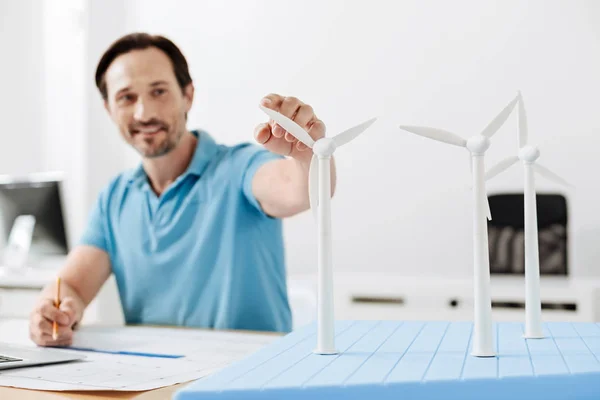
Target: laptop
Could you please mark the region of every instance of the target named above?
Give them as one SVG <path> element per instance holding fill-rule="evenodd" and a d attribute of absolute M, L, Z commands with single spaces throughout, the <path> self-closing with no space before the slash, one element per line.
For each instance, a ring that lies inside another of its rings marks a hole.
<path fill-rule="evenodd" d="M 53 349 L 21 346 L 0 343 L 0 370 L 6 369 L 61 363 L 85 359 L 85 355 L 77 353 Z"/>

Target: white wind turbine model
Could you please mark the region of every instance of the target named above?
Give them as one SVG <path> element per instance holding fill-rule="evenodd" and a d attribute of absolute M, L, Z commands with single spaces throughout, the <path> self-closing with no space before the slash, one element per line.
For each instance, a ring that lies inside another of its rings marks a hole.
<path fill-rule="evenodd" d="M 489 180 L 509 168 L 520 160 L 524 163 L 524 198 L 525 264 L 526 308 L 525 338 L 543 338 L 541 311 L 539 257 L 536 195 L 534 171 L 552 181 L 565 185 L 571 186 L 568 182 L 536 162 L 540 155 L 539 149 L 528 144 L 528 136 L 527 119 L 523 99 L 519 92 L 519 121 L 518 144 L 518 156 L 509 157 L 499 162 L 487 172 L 485 178 Z"/>
<path fill-rule="evenodd" d="M 494 357 L 493 342 L 490 285 L 489 255 L 487 226 L 486 217 L 491 220 L 491 215 L 485 187 L 484 172 L 485 174 L 484 155 L 490 144 L 490 139 L 506 121 L 518 101 L 518 95 L 496 116 L 480 134 L 471 137 L 467 140 L 456 134 L 441 129 L 417 126 L 399 126 L 403 130 L 438 141 L 466 148 L 471 154 L 474 211 L 473 212 L 474 275 L 474 324 L 471 355 L 481 357 Z"/>
<path fill-rule="evenodd" d="M 330 164 L 332 155 L 337 148 L 353 140 L 375 122 L 376 117 L 330 138 L 324 137 L 316 141 L 302 128 L 292 120 L 275 111 L 261 105 L 260 108 L 273 120 L 297 139 L 313 150 L 309 173 L 309 197 L 311 210 L 317 215 L 318 233 L 318 292 L 317 329 L 317 346 L 314 352 L 318 354 L 337 354 L 334 339 L 333 275 L 332 270 L 331 198 L 331 179 Z"/>

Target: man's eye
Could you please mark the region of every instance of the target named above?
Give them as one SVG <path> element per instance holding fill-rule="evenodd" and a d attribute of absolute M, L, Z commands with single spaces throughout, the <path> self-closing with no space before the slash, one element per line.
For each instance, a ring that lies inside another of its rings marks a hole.
<path fill-rule="evenodd" d="M 167 92 L 166 91 L 165 89 L 155 89 L 153 92 L 153 93 L 155 96 L 159 96 Z"/>
<path fill-rule="evenodd" d="M 123 102 L 130 102 L 134 100 L 134 96 L 130 94 L 126 94 L 121 96 L 118 98 L 118 101 Z"/>

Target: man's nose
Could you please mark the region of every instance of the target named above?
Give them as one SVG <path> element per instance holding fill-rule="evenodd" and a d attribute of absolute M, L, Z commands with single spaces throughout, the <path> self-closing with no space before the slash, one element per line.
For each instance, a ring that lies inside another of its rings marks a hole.
<path fill-rule="evenodd" d="M 137 102 L 135 106 L 134 118 L 138 121 L 148 121 L 154 117 L 152 108 L 148 102 L 140 98 Z"/>

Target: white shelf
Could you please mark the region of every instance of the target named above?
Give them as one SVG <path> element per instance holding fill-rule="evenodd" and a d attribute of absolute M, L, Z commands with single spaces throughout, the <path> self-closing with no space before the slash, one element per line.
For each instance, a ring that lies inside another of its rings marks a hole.
<path fill-rule="evenodd" d="M 467 279 L 396 276 L 388 274 L 336 273 L 334 291 L 336 319 L 447 320 L 473 320 L 473 286 L 471 280 Z M 543 277 L 541 281 L 541 298 L 543 306 L 542 314 L 545 321 L 572 321 L 593 322 L 600 321 L 600 280 L 584 279 L 570 279 L 563 277 Z M 524 306 L 525 296 L 524 278 L 520 276 L 493 276 L 491 291 L 493 306 L 493 317 L 495 321 L 523 321 L 525 314 Z M 289 276 L 290 285 L 302 285 L 306 288 L 310 287 L 316 296 L 316 276 L 315 275 Z"/>

